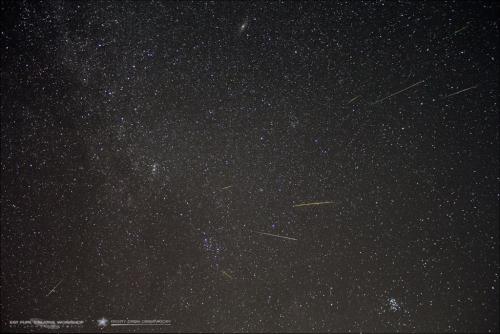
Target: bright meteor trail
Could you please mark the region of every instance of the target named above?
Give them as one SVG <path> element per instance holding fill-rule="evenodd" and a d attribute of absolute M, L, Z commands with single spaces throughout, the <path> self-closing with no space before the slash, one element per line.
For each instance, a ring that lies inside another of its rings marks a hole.
<path fill-rule="evenodd" d="M 298 204 L 297 205 L 293 205 L 293 207 L 300 207 L 311 206 L 315 206 L 329 204 L 335 203 L 331 201 L 324 201 L 322 202 L 314 202 Z"/>
<path fill-rule="evenodd" d="M 390 95 L 383 98 L 374 102 L 373 104 L 376 104 L 381 102 L 392 97 L 401 93 L 424 82 L 424 80 L 422 80 L 418 82 L 403 89 L 391 94 Z"/>

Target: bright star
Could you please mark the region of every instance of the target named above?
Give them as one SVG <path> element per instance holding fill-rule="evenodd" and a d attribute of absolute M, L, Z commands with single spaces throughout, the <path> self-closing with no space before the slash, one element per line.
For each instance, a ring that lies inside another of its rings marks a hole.
<path fill-rule="evenodd" d="M 248 26 L 248 19 L 244 19 L 246 20 L 240 25 L 239 29 L 239 33 L 242 33 Z"/>

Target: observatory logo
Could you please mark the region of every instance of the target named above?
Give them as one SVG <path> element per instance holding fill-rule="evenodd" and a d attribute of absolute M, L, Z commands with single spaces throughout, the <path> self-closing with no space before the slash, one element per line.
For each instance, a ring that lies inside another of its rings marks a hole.
<path fill-rule="evenodd" d="M 97 323 L 98 327 L 103 328 L 107 326 L 108 326 L 109 322 L 106 318 L 102 317 L 104 318 L 102 318 L 98 320 L 97 319 Z"/>

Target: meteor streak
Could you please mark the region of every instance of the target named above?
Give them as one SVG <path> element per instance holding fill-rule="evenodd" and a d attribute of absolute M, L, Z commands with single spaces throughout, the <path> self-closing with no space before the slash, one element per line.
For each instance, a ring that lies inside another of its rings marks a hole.
<path fill-rule="evenodd" d="M 300 207 L 311 206 L 315 206 L 329 204 L 335 203 L 331 201 L 325 201 L 323 202 L 317 202 L 305 203 L 294 205 L 292 206 L 295 207 Z"/>
<path fill-rule="evenodd" d="M 61 279 L 54 287 L 53 289 L 49 291 L 49 293 L 45 296 L 47 297 L 54 292 L 57 287 L 62 283 L 63 279 Z"/>
<path fill-rule="evenodd" d="M 258 233 L 264 235 L 276 237 L 285 239 L 290 240 L 291 240 L 298 241 L 296 240 L 298 239 L 289 237 L 273 234 L 257 231 L 254 231 L 252 232 Z"/>
<path fill-rule="evenodd" d="M 469 87 L 456 92 L 448 95 L 443 98 L 447 98 L 452 96 L 457 95 L 464 92 L 478 87 L 477 86 L 476 84 L 475 86 Z"/>
<path fill-rule="evenodd" d="M 467 29 L 469 24 L 467 23 L 465 26 L 455 31 L 454 34 L 456 34 L 466 29 L 466 27 Z"/>
<path fill-rule="evenodd" d="M 226 272 L 224 271 L 222 271 L 222 275 L 223 274 L 230 279 L 233 279 L 233 277 Z"/>
<path fill-rule="evenodd" d="M 347 102 L 347 104 L 354 102 L 356 100 L 361 97 L 361 95 L 357 95 L 359 96 L 356 96 Z"/>
<path fill-rule="evenodd" d="M 418 82 L 403 89 L 394 93 L 390 94 L 390 95 L 383 98 L 372 103 L 375 104 L 379 103 L 381 102 L 392 97 L 401 93 L 424 82 L 426 80 L 422 80 Z"/>

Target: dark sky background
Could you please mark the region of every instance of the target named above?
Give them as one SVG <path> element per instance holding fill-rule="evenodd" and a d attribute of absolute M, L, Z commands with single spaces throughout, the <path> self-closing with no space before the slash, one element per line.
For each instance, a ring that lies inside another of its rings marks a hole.
<path fill-rule="evenodd" d="M 86 331 L 98 330 L 96 319 L 170 319 L 171 327 L 126 327 L 120 331 L 353 331 L 482 332 L 499 330 L 499 220 L 498 5 L 492 2 L 315 2 L 153 2 L 1 1 L 1 313 L 3 330 L 14 330 L 9 320 L 85 320 Z"/>

